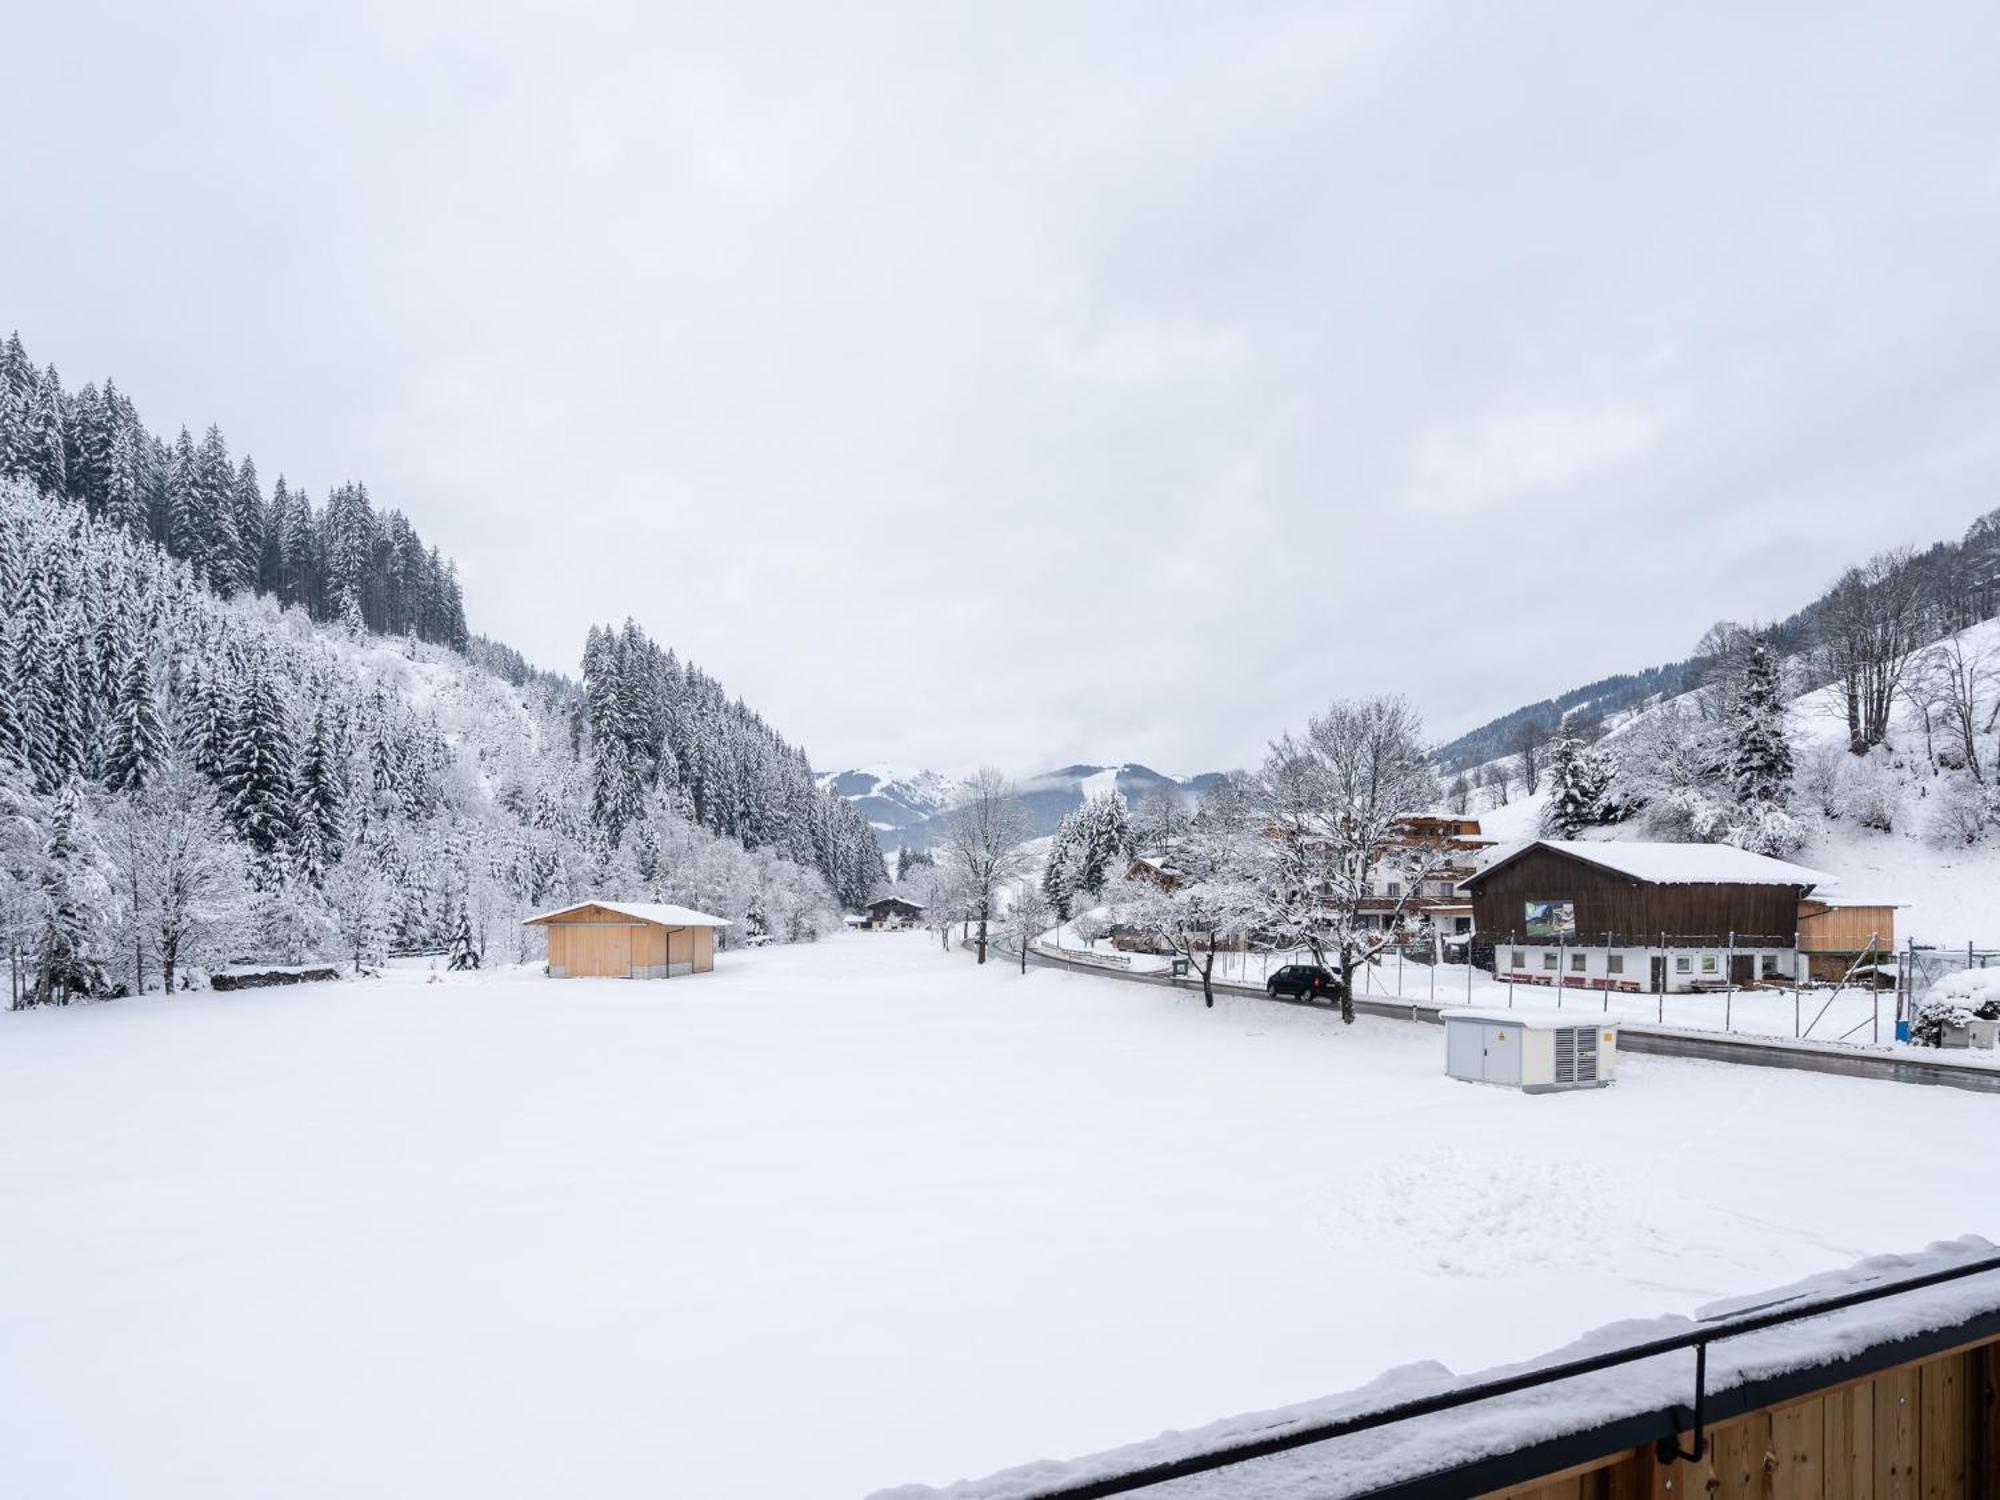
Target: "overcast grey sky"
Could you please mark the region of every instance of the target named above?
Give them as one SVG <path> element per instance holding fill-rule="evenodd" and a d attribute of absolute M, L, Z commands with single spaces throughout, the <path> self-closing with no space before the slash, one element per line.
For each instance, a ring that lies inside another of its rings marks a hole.
<path fill-rule="evenodd" d="M 1266 739 L 1339 695 L 1403 690 L 1441 736 L 1591 677 L 1685 654 L 1713 619 L 1783 615 L 1873 548 L 1955 534 L 2000 496 L 2000 6 L 1267 5 L 435 5 L 409 1 L 309 7 L 69 3 L 16 8 L 0 58 L 0 318 L 72 384 L 112 374 L 157 431 L 219 421 L 235 447 L 315 493 L 355 476 L 461 563 L 472 625 L 572 672 L 589 622 L 631 617 L 720 676 L 829 767 L 880 761 L 957 767 L 1135 759 L 1180 772 L 1253 760 Z"/>

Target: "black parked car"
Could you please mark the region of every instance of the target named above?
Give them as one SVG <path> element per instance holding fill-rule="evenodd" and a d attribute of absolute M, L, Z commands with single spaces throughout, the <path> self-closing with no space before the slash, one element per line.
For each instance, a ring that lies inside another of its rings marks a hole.
<path fill-rule="evenodd" d="M 1273 1000 L 1282 996 L 1309 999 L 1337 999 L 1340 993 L 1339 981 L 1325 968 L 1314 965 L 1287 965 L 1272 974 L 1267 981 L 1267 993 Z"/>

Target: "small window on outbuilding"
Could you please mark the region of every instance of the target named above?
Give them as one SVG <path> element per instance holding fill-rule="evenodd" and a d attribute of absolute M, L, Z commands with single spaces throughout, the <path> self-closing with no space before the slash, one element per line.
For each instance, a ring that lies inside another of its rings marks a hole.
<path fill-rule="evenodd" d="M 1555 971 L 1559 967 L 1557 954 L 1553 952 L 1543 952 L 1542 957 L 1544 970 Z"/>
<path fill-rule="evenodd" d="M 1621 975 L 1624 971 L 1624 955 L 1620 954 L 1607 955 L 1607 974 L 1614 975 Z"/>
<path fill-rule="evenodd" d="M 1704 954 L 1701 958 L 1702 973 L 1707 974 L 1715 974 L 1718 969 L 1718 961 L 1716 956 L 1712 954 Z"/>
<path fill-rule="evenodd" d="M 1683 955 L 1675 957 L 1675 972 L 1679 974 L 1689 974 L 1692 970 L 1691 958 Z"/>
<path fill-rule="evenodd" d="M 1572 972 L 1582 973 L 1587 971 L 1587 955 L 1580 953 L 1573 953 L 1570 959 L 1570 968 Z"/>
<path fill-rule="evenodd" d="M 1521 950 L 1511 950 L 1510 966 L 1516 970 L 1526 967 L 1525 953 Z"/>

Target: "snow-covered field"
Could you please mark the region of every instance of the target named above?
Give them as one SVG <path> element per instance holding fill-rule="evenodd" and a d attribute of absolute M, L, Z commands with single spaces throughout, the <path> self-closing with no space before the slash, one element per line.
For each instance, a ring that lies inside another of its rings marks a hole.
<path fill-rule="evenodd" d="M 1437 1030 L 1225 998 L 1209 1013 L 1198 998 L 1091 976 L 972 965 L 918 934 L 850 934 L 812 947 L 727 954 L 713 977 L 660 984 L 546 980 L 529 971 L 314 985 L 0 1016 L 0 1445 L 9 1493 L 73 1496 L 852 1496 L 905 1479 L 936 1482 L 1350 1387 L 1418 1358 L 1470 1369 L 1541 1351 L 1611 1319 L 1672 1311 L 1946 1236 L 1999 1230 L 1996 1207 L 1966 1190 L 1993 1103 L 1963 1092 L 1632 1057 L 1612 1090 L 1534 1098 L 1445 1080 Z"/>

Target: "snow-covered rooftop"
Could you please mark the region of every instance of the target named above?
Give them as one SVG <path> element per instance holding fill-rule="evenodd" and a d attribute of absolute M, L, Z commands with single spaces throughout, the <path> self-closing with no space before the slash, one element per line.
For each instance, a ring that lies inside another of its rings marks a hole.
<path fill-rule="evenodd" d="M 638 903 L 595 900 L 578 903 L 524 919 L 524 925 L 540 923 L 591 907 L 597 907 L 639 920 L 672 927 L 718 927 L 732 925 L 728 920 L 675 904 L 663 903 Z"/>
<path fill-rule="evenodd" d="M 1473 883 L 1533 848 L 1544 847 L 1652 884 L 1760 884 L 1793 885 L 1811 888 L 1835 883 L 1835 876 L 1724 844 L 1538 839 L 1509 846 L 1487 859 L 1466 884 Z"/>

